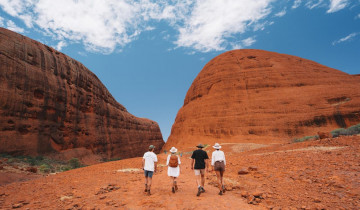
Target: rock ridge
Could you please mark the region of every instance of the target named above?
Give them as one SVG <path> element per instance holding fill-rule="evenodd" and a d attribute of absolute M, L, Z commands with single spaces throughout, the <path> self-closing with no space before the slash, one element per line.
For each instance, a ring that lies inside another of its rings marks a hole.
<path fill-rule="evenodd" d="M 126 108 L 117 102 L 101 82 L 96 75 L 79 62 L 54 49 L 29 38 L 0 27 L 0 128 L 1 132 L 0 141 L 0 153 L 35 155 L 54 153 L 60 154 L 64 157 L 80 156 L 82 157 L 95 155 L 101 158 L 126 158 L 140 156 L 146 151 L 149 144 L 154 144 L 158 152 L 164 143 L 158 124 L 150 120 L 136 117 L 129 113 Z"/>

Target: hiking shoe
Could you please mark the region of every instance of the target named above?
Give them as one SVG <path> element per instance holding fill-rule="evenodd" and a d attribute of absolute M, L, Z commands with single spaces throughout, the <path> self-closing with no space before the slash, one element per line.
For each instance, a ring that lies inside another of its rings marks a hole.
<path fill-rule="evenodd" d="M 178 190 L 178 186 L 176 184 L 175 186 L 175 190 L 177 191 Z"/>
<path fill-rule="evenodd" d="M 151 195 L 150 190 L 151 189 L 147 190 L 147 195 L 151 196 L 149 195 Z"/>
<path fill-rule="evenodd" d="M 198 191 L 196 196 L 200 196 L 201 192 L 202 191 L 200 187 L 199 186 Z"/>
<path fill-rule="evenodd" d="M 175 193 L 175 187 L 172 187 L 172 192 Z"/>
<path fill-rule="evenodd" d="M 222 185 L 222 192 L 225 193 L 226 191 L 225 187 L 226 186 Z"/>
<path fill-rule="evenodd" d="M 220 190 L 219 195 L 223 195 L 223 191 L 221 191 Z"/>
<path fill-rule="evenodd" d="M 200 187 L 201 189 L 201 193 L 204 193 L 205 191 L 206 190 L 202 187 Z"/>

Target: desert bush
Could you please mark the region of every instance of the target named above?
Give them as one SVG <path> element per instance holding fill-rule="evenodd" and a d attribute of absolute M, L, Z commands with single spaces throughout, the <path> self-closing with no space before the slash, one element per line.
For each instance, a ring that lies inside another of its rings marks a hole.
<path fill-rule="evenodd" d="M 51 171 L 51 167 L 47 164 L 42 164 L 39 169 L 42 173 L 49 173 Z"/>
<path fill-rule="evenodd" d="M 72 169 L 75 169 L 81 167 L 81 164 L 78 158 L 73 158 L 69 160 L 69 164 Z"/>
<path fill-rule="evenodd" d="M 313 136 L 306 136 L 301 138 L 297 138 L 293 139 L 293 142 L 301 142 L 306 141 L 312 139 L 317 139 L 320 137 L 317 135 Z"/>
<path fill-rule="evenodd" d="M 334 137 L 338 137 L 342 135 L 346 136 L 360 134 L 360 124 L 359 124 L 352 126 L 346 129 L 344 128 L 339 128 L 332 131 L 331 132 L 332 136 Z"/>

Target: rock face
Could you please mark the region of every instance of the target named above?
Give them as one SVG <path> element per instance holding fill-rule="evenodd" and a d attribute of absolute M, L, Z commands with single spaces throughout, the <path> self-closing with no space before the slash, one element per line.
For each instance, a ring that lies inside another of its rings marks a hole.
<path fill-rule="evenodd" d="M 210 61 L 197 76 L 188 91 L 183 106 L 178 113 L 169 138 L 163 149 L 167 149 L 173 146 L 183 147 L 194 146 L 198 143 L 231 142 L 274 143 L 287 142 L 293 138 L 314 135 L 319 131 L 327 132 L 337 128 L 349 126 L 360 122 L 360 78 L 322 65 L 315 62 L 298 57 L 259 50 L 235 50 L 221 54 Z"/>
<path fill-rule="evenodd" d="M 136 117 L 127 112 L 125 108 L 115 100 L 98 78 L 81 63 L 49 47 L 28 38 L 0 27 L 0 153 L 39 155 L 51 153 L 62 153 L 66 156 L 84 156 L 94 154 L 102 158 L 112 158 L 116 157 L 125 158 L 143 155 L 150 144 L 155 145 L 158 152 L 164 143 L 158 124 L 153 121 Z"/>

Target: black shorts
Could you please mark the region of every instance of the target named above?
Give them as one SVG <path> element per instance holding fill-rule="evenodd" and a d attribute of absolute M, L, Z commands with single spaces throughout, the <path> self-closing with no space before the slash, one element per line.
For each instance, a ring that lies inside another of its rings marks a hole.
<path fill-rule="evenodd" d="M 221 161 L 216 161 L 214 165 L 214 170 L 217 171 L 225 171 L 225 166 L 224 161 L 219 162 Z"/>

